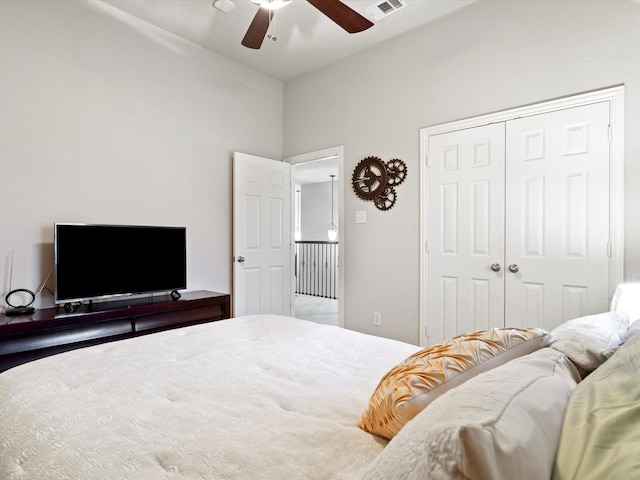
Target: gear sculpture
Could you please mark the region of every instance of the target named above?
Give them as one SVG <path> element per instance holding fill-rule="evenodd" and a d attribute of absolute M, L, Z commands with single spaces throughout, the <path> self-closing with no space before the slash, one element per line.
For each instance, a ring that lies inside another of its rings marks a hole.
<path fill-rule="evenodd" d="M 405 180 L 407 173 L 407 166 L 401 159 L 393 159 L 385 163 L 379 157 L 367 157 L 360 161 L 354 170 L 352 177 L 352 186 L 357 196 L 363 200 L 368 201 L 373 201 L 375 205 L 379 210 L 384 211 L 388 210 L 395 205 L 397 198 L 397 193 L 395 187 L 399 185 Z"/>

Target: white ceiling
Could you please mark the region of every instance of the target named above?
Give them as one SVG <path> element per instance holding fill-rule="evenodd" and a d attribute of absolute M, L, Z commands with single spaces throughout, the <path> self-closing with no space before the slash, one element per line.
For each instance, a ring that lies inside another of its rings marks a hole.
<path fill-rule="evenodd" d="M 326 182 L 330 182 L 331 178 L 330 175 L 334 175 L 336 182 L 339 177 L 338 160 L 337 156 L 295 164 L 293 169 L 294 181 L 295 185 L 302 185 Z"/>
<path fill-rule="evenodd" d="M 476 0 L 405 0 L 408 6 L 378 21 L 368 30 L 355 34 L 348 34 L 305 0 L 295 0 L 276 13 L 273 24 L 274 32 L 278 39 L 275 43 L 266 37 L 260 50 L 252 50 L 240 44 L 258 8 L 251 0 L 233 0 L 236 8 L 229 13 L 223 13 L 212 6 L 213 0 L 100 0 L 105 3 L 224 56 L 281 81 L 285 81 L 351 55 L 382 41 L 429 22 L 441 16 L 472 3 Z M 364 9 L 381 2 L 374 0 L 344 0 L 342 1 L 362 15 L 370 18 Z"/>

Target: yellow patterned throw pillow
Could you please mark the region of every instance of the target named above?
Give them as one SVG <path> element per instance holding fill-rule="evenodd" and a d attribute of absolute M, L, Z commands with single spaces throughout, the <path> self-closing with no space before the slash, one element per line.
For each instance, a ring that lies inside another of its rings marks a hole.
<path fill-rule="evenodd" d="M 550 337 L 547 332 L 538 328 L 519 329 L 515 328 L 496 328 L 456 336 L 443 343 L 432 346 L 415 353 L 389 371 L 381 380 L 370 399 L 368 408 L 358 425 L 362 429 L 388 439 L 392 438 L 409 421 L 439 396 L 478 374 L 505 363 L 510 360 L 533 352 L 547 345 Z"/>

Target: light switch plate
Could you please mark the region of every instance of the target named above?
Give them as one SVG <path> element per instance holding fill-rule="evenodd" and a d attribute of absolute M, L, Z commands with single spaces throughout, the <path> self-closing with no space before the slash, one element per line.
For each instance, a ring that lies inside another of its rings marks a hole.
<path fill-rule="evenodd" d="M 366 223 L 366 211 L 356 211 L 355 214 L 355 223 L 359 223 L 362 224 Z"/>

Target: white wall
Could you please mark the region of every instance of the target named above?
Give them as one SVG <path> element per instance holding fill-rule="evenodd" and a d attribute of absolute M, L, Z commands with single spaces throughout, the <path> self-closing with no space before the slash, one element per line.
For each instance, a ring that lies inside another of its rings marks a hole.
<path fill-rule="evenodd" d="M 301 226 L 302 240 L 309 241 L 328 241 L 327 227 L 331 221 L 331 182 L 322 182 L 318 183 L 301 185 Z M 337 182 L 334 185 L 333 211 L 334 219 L 334 223 L 338 225 L 338 205 Z"/>
<path fill-rule="evenodd" d="M 24 1 L 0 1 L 0 294 L 8 292 L 10 251 L 15 250 L 13 288 L 37 289 L 53 264 L 53 225 L 55 221 L 76 222 L 177 225 L 188 227 L 188 290 L 207 289 L 229 293 L 231 284 L 231 152 L 236 150 L 272 158 L 282 158 L 282 84 L 93 0 L 32 0 Z M 52 297 L 46 294 L 35 306 L 52 305 Z"/>
<path fill-rule="evenodd" d="M 344 189 L 345 219 L 342 231 L 345 244 L 342 260 L 345 270 L 345 327 L 415 343 L 419 342 L 419 128 L 624 83 L 626 89 L 625 142 L 625 274 L 628 279 L 640 277 L 640 217 L 635 213 L 640 202 L 640 83 L 640 3 L 627 1 L 524 0 L 520 1 L 482 0 L 431 24 L 395 38 L 341 62 L 285 83 L 284 97 L 285 155 L 292 155 L 338 144 L 345 145 L 345 176 L 349 177 L 358 161 L 371 154 L 386 160 L 397 157 L 408 163 L 408 179 L 398 187 L 397 205 L 387 212 L 378 211 L 372 203 L 360 201 L 348 186 Z M 354 224 L 355 210 L 367 211 L 367 224 Z M 382 312 L 382 327 L 372 327 L 372 311 Z"/>

